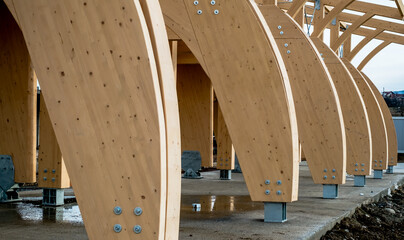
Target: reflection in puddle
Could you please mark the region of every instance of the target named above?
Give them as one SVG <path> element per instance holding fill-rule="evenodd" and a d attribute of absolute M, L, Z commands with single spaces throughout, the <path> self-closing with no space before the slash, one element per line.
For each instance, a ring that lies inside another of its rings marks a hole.
<path fill-rule="evenodd" d="M 9 220 L 13 219 L 18 221 L 18 220 L 38 222 L 47 223 L 51 223 L 76 224 L 83 225 L 83 222 L 79 208 L 77 204 L 70 204 L 62 206 L 56 207 L 44 207 L 30 203 L 17 203 L 15 204 L 8 204 L 0 205 L 0 209 L 2 213 L 0 219 L 0 223 L 4 220 Z"/>
<path fill-rule="evenodd" d="M 263 204 L 259 202 L 252 202 L 249 196 L 224 196 L 202 195 L 182 195 L 181 212 L 181 220 L 194 219 L 211 219 L 228 218 L 233 214 L 250 211 L 261 210 L 264 208 Z M 0 204 L 0 223 L 7 223 L 30 222 L 34 224 L 40 224 L 57 223 L 83 226 L 83 222 L 79 208 L 76 203 L 57 207 L 44 207 L 38 204 L 23 202 L 24 203 L 6 204 Z M 201 207 L 198 212 L 193 209 L 193 204 L 197 204 Z"/>
<path fill-rule="evenodd" d="M 225 196 L 203 195 L 188 195 L 184 196 L 183 194 L 182 198 L 181 209 L 181 219 L 185 219 L 208 218 L 210 219 L 215 218 L 221 218 L 230 216 L 231 214 L 249 211 L 258 210 L 262 210 L 264 207 L 262 203 L 258 202 L 252 202 L 250 196 Z M 195 211 L 192 204 L 200 204 L 200 211 Z"/>

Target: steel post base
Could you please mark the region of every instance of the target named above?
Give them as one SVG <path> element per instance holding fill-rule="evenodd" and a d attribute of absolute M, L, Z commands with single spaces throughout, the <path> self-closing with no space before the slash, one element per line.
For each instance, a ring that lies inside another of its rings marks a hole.
<path fill-rule="evenodd" d="M 323 184 L 323 198 L 326 199 L 334 199 L 338 197 L 338 184 Z"/>
<path fill-rule="evenodd" d="M 383 170 L 374 170 L 374 179 L 382 179 L 383 175 Z"/>
<path fill-rule="evenodd" d="M 364 187 L 366 184 L 366 176 L 364 175 L 355 175 L 354 178 L 354 186 L 357 187 Z"/>
<path fill-rule="evenodd" d="M 220 179 L 223 180 L 231 180 L 231 174 L 232 170 L 220 170 Z"/>
<path fill-rule="evenodd" d="M 264 202 L 264 222 L 276 222 L 281 223 L 287 221 L 286 214 L 286 203 L 284 202 Z"/>
<path fill-rule="evenodd" d="M 45 188 L 43 190 L 43 200 L 42 205 L 47 206 L 57 206 L 64 205 L 64 189 Z"/>
<path fill-rule="evenodd" d="M 393 174 L 394 172 L 394 166 L 388 166 L 387 171 L 386 169 L 386 174 Z"/>

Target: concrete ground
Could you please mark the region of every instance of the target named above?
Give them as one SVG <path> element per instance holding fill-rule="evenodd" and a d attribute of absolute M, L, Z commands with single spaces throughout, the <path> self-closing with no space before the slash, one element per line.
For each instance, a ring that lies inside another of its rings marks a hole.
<path fill-rule="evenodd" d="M 322 186 L 314 184 L 307 166 L 303 162 L 300 167 L 299 200 L 287 205 L 287 215 L 288 221 L 284 223 L 263 223 L 263 203 L 251 202 L 242 174 L 232 173 L 233 180 L 227 181 L 219 180 L 219 172 L 215 171 L 202 173 L 203 179 L 196 180 L 182 179 L 182 199 L 180 233 L 180 239 L 272 239 L 318 239 L 337 222 L 350 215 L 362 204 L 377 200 L 399 185 L 404 184 L 404 163 L 400 163 L 394 170 L 396 174 L 384 174 L 383 179 L 367 178 L 367 185 L 363 187 L 353 187 L 353 177 L 347 177 L 347 183 L 339 188 L 339 198 L 330 200 L 322 199 Z M 87 239 L 80 213 L 77 205 L 71 204 L 57 208 L 43 208 L 37 204 L 25 203 L 0 205 L 0 239 Z M 39 200 L 40 191 L 21 192 L 22 198 L 30 200 Z M 201 211 L 193 211 L 192 203 L 201 203 Z M 66 195 L 73 195 L 72 191 L 68 190 Z"/>

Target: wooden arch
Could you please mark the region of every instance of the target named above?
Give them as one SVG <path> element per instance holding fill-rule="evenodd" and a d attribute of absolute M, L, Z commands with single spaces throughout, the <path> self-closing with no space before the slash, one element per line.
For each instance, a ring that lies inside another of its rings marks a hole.
<path fill-rule="evenodd" d="M 253 201 L 276 202 L 289 202 L 297 199 L 298 168 L 299 154 L 297 127 L 294 104 L 290 85 L 286 70 L 275 41 L 267 25 L 256 4 L 252 1 L 216 1 L 214 6 L 208 1 L 201 1 L 197 3 L 179 0 L 173 1 L 160 1 L 167 26 L 184 41 L 194 54 L 211 80 L 230 134 L 240 162 L 251 197 Z M 272 118 L 276 114 L 278 119 Z"/>
<path fill-rule="evenodd" d="M 362 70 L 366 64 L 382 50 L 390 44 L 392 43 L 389 41 L 385 41 L 380 44 L 367 55 L 358 66 L 357 68 L 359 71 L 363 71 Z"/>
<path fill-rule="evenodd" d="M 359 51 L 363 49 L 369 42 L 375 38 L 385 30 L 381 29 L 375 29 L 371 34 L 367 36 L 356 45 L 355 48 L 351 51 L 345 56 L 344 57 L 350 61 L 359 53 Z"/>
<path fill-rule="evenodd" d="M 51 121 L 73 185 L 89 238 L 94 239 L 178 239 L 179 205 L 180 201 L 180 144 L 178 110 L 174 77 L 167 38 L 158 1 L 123 1 L 119 3 L 112 1 L 53 1 L 49 0 L 33 1 L 5 0 L 21 28 L 24 38 L 20 35 L 19 41 L 26 41 L 32 62 L 39 79 Z M 137 207 L 142 211 L 135 211 Z"/>

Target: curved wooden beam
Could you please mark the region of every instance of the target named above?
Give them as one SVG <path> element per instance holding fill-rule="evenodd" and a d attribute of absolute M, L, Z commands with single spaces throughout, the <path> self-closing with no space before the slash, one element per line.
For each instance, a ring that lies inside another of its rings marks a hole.
<path fill-rule="evenodd" d="M 375 38 L 385 30 L 383 29 L 375 29 L 371 34 L 365 37 L 362 41 L 358 43 L 352 51 L 347 55 L 344 57 L 350 61 L 356 56 L 358 52 L 372 40 Z"/>
<path fill-rule="evenodd" d="M 389 41 L 385 41 L 379 45 L 366 56 L 358 66 L 357 68 L 360 72 L 368 62 L 376 55 L 382 50 L 386 47 L 392 42 Z"/>
<path fill-rule="evenodd" d="M 295 103 L 299 134 L 299 138 L 315 184 L 341 184 L 345 183 L 346 162 L 346 139 L 345 130 L 340 102 L 335 86 L 325 65 L 321 60 L 321 56 L 307 36 L 292 18 L 275 5 L 267 5 L 259 7 L 265 18 L 279 48 L 287 69 L 293 93 Z"/>
<path fill-rule="evenodd" d="M 339 48 L 340 45 L 344 43 L 347 38 L 352 35 L 353 32 L 357 29 L 364 23 L 373 17 L 375 15 L 372 13 L 367 13 L 362 16 L 345 30 L 341 36 L 339 36 L 335 42 L 331 43 L 331 48 L 334 52 L 335 51 Z"/>
<path fill-rule="evenodd" d="M 295 19 L 300 10 L 301 10 L 308 0 L 296 0 L 292 2 L 292 4 L 287 12 L 291 17 Z"/>
<path fill-rule="evenodd" d="M 362 75 L 369 85 L 373 92 L 381 108 L 385 122 L 386 129 L 387 133 L 388 143 L 388 165 L 391 166 L 395 166 L 397 165 L 398 151 L 397 139 L 395 127 L 392 117 L 391 113 L 383 97 L 380 93 L 377 88 L 371 80 L 362 72 L 361 73 Z"/>
<path fill-rule="evenodd" d="M 181 144 L 180 127 L 179 110 L 177 94 L 176 75 L 174 71 L 168 38 L 166 33 L 166 29 L 160 5 L 158 0 L 140 0 L 141 7 L 146 21 L 156 63 L 164 114 L 166 137 L 166 177 L 166 181 L 162 180 L 167 187 L 166 202 L 166 212 L 164 224 L 165 224 L 165 231 L 164 236 L 168 239 L 178 239 L 179 231 L 180 212 L 181 204 Z"/>
<path fill-rule="evenodd" d="M 311 37 L 312 41 L 317 48 L 321 55 L 335 84 L 340 101 L 345 125 L 347 140 L 347 173 L 353 175 L 371 175 L 371 170 L 372 151 L 371 130 L 367 111 L 366 109 L 364 100 L 354 80 L 348 70 L 337 55 L 320 39 Z"/>
<path fill-rule="evenodd" d="M 384 118 L 379 104 L 372 90 L 358 70 L 347 60 L 343 58 L 342 60 L 350 72 L 359 88 L 360 91 L 365 102 L 369 118 L 371 128 L 372 140 L 372 168 L 376 170 L 382 170 L 387 169 L 388 163 L 388 141 Z"/>
<path fill-rule="evenodd" d="M 239 1 L 225 0 L 216 5 L 212 6 L 209 1 L 200 1 L 197 6 L 191 1 L 169 0 L 160 1 L 167 24 L 188 46 L 199 61 L 205 64 L 205 70 L 211 80 L 239 160 L 241 165 L 250 194 L 253 201 L 276 202 L 289 202 L 297 199 L 299 150 L 296 115 L 290 84 L 285 67 L 274 39 L 263 17 L 254 1 Z M 272 184 L 264 184 L 267 179 Z M 274 184 L 279 180 L 281 185 Z M 216 15 L 213 10 L 218 10 Z"/>
<path fill-rule="evenodd" d="M 170 215 L 166 212 L 167 196 L 167 150 L 166 136 L 166 121 L 164 114 L 169 115 L 169 94 L 164 86 L 164 105 L 158 75 L 164 72 L 160 63 L 167 63 L 167 69 L 172 67 L 170 60 L 162 59 L 170 56 L 169 50 L 157 54 L 153 50 L 153 41 L 158 41 L 158 35 L 152 40 L 149 35 L 158 29 L 147 28 L 147 10 L 142 10 L 140 4 L 129 0 L 120 2 L 91 0 L 82 1 L 54 1 L 50 0 L 34 1 L 7 0 L 8 6 L 15 8 L 37 74 L 41 82 L 42 91 L 62 154 L 71 179 L 84 221 L 89 239 L 132 239 L 137 236 L 143 239 L 165 239 L 166 217 Z M 142 229 L 138 236 L 133 230 L 136 225 L 140 225 Z M 136 207 L 142 208 L 142 214 L 138 216 L 133 213 Z M 177 145 L 180 140 L 167 137 Z M 122 213 L 114 213 L 117 207 L 122 208 Z M 161 13 L 155 8 L 155 14 Z M 174 84 L 171 80 L 165 84 Z"/>
<path fill-rule="evenodd" d="M 36 182 L 36 136 L 37 128 L 36 123 L 37 119 L 36 115 L 37 89 L 37 80 L 31 65 L 32 64 L 30 58 L 23 35 L 12 15 L 8 10 L 4 2 L 0 1 L 0 8 L 0 48 L 0 131 L 2 135 L 0 139 L 0 154 L 12 156 L 15 172 L 15 176 L 14 181 L 18 183 L 32 183 Z"/>
<path fill-rule="evenodd" d="M 316 23 L 316 25 L 312 34 L 313 37 L 318 37 L 322 34 L 324 30 L 331 21 L 350 4 L 356 0 L 342 0 L 326 15 L 327 16 L 320 21 L 321 22 Z"/>

